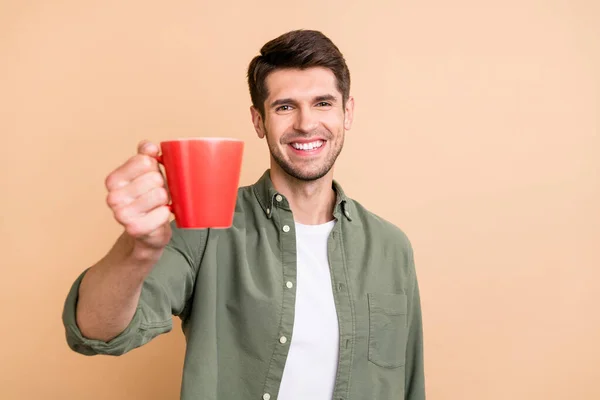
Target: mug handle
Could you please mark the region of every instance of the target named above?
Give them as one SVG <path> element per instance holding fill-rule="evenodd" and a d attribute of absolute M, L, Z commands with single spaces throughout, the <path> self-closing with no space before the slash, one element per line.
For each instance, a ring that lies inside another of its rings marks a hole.
<path fill-rule="evenodd" d="M 160 154 L 158 155 L 153 157 L 158 163 L 164 167 L 163 157 L 162 154 Z M 166 206 L 170 211 L 172 214 L 173 212 L 174 214 L 172 200 L 171 203 L 167 204 L 166 205 Z M 166 178 L 165 176 L 159 168 L 159 173 L 160 171 L 163 176 L 163 178 L 166 184 Z"/>

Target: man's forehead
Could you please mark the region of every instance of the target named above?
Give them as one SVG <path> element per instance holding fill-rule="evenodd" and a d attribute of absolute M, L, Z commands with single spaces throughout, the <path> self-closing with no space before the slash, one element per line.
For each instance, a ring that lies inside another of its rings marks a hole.
<path fill-rule="evenodd" d="M 304 69 L 282 69 L 274 71 L 267 76 L 266 84 L 269 95 L 269 99 L 273 99 L 283 97 L 289 98 L 311 96 L 320 96 L 328 93 L 335 95 L 339 94 L 336 83 L 336 78 L 332 71 L 326 68 L 318 67 Z"/>

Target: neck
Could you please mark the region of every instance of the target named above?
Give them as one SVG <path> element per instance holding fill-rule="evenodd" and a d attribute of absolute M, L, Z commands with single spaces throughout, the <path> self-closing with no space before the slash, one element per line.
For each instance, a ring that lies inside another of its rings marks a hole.
<path fill-rule="evenodd" d="M 284 171 L 277 165 L 272 165 L 270 173 L 271 179 L 276 190 L 280 193 L 285 196 L 289 203 L 295 219 L 299 223 L 307 225 L 314 225 L 326 223 L 333 219 L 333 214 L 336 198 L 335 192 L 332 187 L 333 179 L 333 169 L 320 179 L 313 181 L 302 181 L 291 176 Z"/>

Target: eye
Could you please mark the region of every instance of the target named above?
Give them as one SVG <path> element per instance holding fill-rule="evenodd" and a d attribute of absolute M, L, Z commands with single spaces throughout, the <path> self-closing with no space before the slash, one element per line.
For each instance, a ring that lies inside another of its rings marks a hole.
<path fill-rule="evenodd" d="M 321 102 L 317 103 L 317 106 L 320 107 L 331 107 L 331 103 L 323 101 L 324 102 Z"/>
<path fill-rule="evenodd" d="M 276 112 L 281 112 L 289 111 L 293 108 L 291 106 L 287 105 L 283 105 L 276 108 Z"/>

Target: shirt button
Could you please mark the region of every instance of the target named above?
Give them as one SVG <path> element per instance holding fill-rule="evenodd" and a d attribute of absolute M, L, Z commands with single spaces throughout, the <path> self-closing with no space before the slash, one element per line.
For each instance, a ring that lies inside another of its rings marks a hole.
<path fill-rule="evenodd" d="M 287 342 L 287 338 L 285 336 L 281 336 L 279 340 L 281 344 L 285 344 Z"/>
<path fill-rule="evenodd" d="M 289 290 L 290 289 L 293 287 L 293 283 L 290 281 L 289 280 L 286 284 L 286 286 Z"/>
<path fill-rule="evenodd" d="M 283 229 L 283 231 L 287 233 L 288 232 L 290 231 L 290 227 L 288 225 L 284 225 L 282 229 Z"/>
<path fill-rule="evenodd" d="M 262 397 L 263 399 L 264 400 L 270 400 L 271 397 L 269 393 L 265 393 L 265 395 L 264 393 Z"/>
<path fill-rule="evenodd" d="M 283 197 L 282 196 L 278 194 L 275 198 L 277 202 L 281 202 L 283 199 Z"/>
<path fill-rule="evenodd" d="M 271 211 L 270 208 L 267 208 L 266 211 L 267 214 L 270 214 Z"/>
<path fill-rule="evenodd" d="M 347 218 L 348 217 L 349 219 L 350 215 L 350 214 L 348 210 L 344 210 L 346 211 L 344 212 Z"/>

